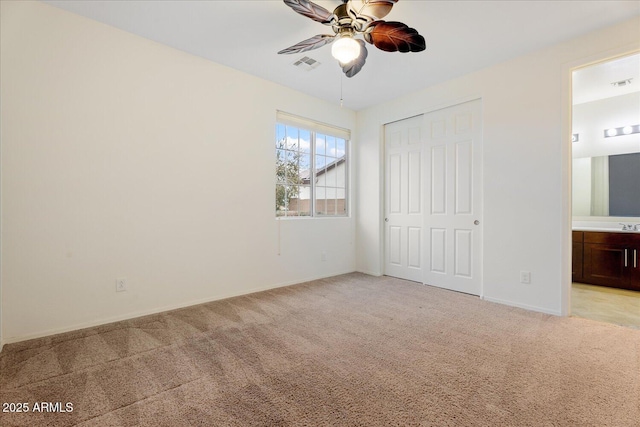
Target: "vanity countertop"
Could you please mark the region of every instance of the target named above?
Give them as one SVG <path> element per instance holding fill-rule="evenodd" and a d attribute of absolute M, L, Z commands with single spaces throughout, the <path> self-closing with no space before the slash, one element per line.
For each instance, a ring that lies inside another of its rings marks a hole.
<path fill-rule="evenodd" d="M 601 232 L 632 233 L 636 233 L 640 234 L 640 231 L 630 230 L 622 230 L 622 228 L 593 227 L 582 226 L 578 226 L 576 227 L 572 227 L 573 232 L 574 231 L 582 231 Z"/>

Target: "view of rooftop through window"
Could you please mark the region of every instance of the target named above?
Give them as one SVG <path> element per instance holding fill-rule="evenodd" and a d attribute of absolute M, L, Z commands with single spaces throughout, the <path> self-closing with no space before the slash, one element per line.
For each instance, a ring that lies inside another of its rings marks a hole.
<path fill-rule="evenodd" d="M 310 216 L 335 216 L 346 215 L 347 165 L 346 159 L 347 143 L 345 139 L 338 137 L 279 123 L 276 127 L 276 215 L 289 217 Z"/>

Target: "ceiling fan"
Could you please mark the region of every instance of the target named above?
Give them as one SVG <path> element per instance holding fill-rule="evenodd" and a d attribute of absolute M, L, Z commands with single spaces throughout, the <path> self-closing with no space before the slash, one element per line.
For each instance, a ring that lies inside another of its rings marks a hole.
<path fill-rule="evenodd" d="M 310 38 L 278 52 L 278 54 L 292 54 L 312 50 L 333 42 L 332 54 L 339 62 L 345 75 L 350 78 L 357 74 L 365 64 L 368 53 L 364 41 L 369 43 L 384 51 L 391 52 L 420 52 L 426 49 L 425 39 L 414 29 L 401 22 L 387 21 L 380 20 L 387 15 L 398 0 L 342 0 L 342 4 L 335 8 L 332 12 L 308 0 L 284 0 L 284 3 L 298 13 L 332 28 L 335 34 L 331 35 L 321 34 Z M 364 40 L 354 38 L 361 34 Z"/>

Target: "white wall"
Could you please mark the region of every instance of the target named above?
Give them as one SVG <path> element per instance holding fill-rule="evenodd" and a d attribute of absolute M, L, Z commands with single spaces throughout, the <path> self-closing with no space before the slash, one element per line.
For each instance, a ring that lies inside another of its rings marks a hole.
<path fill-rule="evenodd" d="M 2 283 L 2 340 L 11 342 L 275 286 L 353 271 L 356 267 L 353 218 L 276 220 L 274 213 L 274 128 L 277 109 L 353 130 L 356 113 L 38 2 L 1 2 L 1 7 L 1 49 Z M 127 277 L 129 291 L 115 293 L 115 278 Z M 320 262 L 322 250 L 327 252 L 327 262 Z"/>
<path fill-rule="evenodd" d="M 546 312 L 560 314 L 566 304 L 564 282 L 569 280 L 570 241 L 568 237 L 570 228 L 570 180 L 567 173 L 570 161 L 569 79 L 571 67 L 585 64 L 615 49 L 638 49 L 640 45 L 640 19 L 636 17 L 618 25 L 548 48 L 518 58 L 362 111 L 358 113 L 357 176 L 357 212 L 368 212 L 368 216 L 359 216 L 357 227 L 357 270 L 374 274 L 383 274 L 382 254 L 383 156 L 382 127 L 384 123 L 480 97 L 483 101 L 484 238 L 483 249 L 483 295 L 487 299 Z M 519 284 L 520 270 L 532 271 L 532 284 Z"/>

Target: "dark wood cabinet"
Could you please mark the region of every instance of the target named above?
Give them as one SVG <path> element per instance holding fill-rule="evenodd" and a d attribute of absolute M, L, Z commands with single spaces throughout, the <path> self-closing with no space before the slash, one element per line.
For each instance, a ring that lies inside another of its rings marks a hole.
<path fill-rule="evenodd" d="M 583 277 L 583 239 L 584 231 L 572 231 L 572 239 L 573 243 L 572 248 L 572 279 L 574 282 L 578 282 L 582 281 Z"/>
<path fill-rule="evenodd" d="M 590 232 L 584 231 L 582 241 L 582 276 L 577 280 L 575 275 L 573 279 L 585 283 L 635 290 L 640 290 L 640 233 Z M 574 257 L 580 256 L 575 246 L 579 245 L 574 236 Z M 574 273 L 576 268 L 576 263 L 574 259 Z"/>

